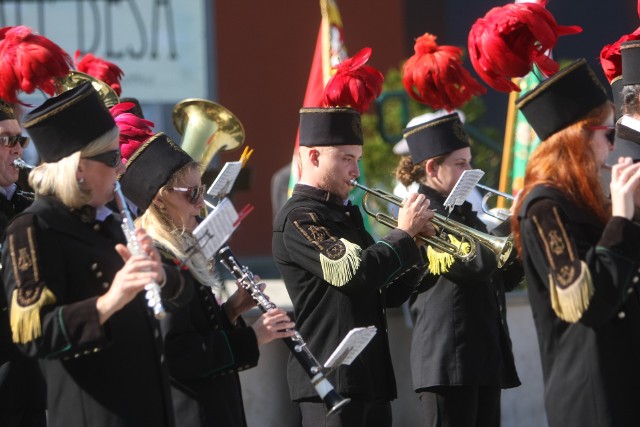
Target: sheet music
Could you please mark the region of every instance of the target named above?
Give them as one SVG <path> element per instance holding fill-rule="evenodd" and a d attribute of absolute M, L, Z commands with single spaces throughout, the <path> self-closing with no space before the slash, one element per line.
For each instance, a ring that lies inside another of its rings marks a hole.
<path fill-rule="evenodd" d="M 237 226 L 235 224 L 239 217 L 233 205 L 228 198 L 224 198 L 216 207 L 195 229 L 193 233 L 206 259 L 212 258 L 220 247 L 227 241 Z"/>
<path fill-rule="evenodd" d="M 214 197 L 223 197 L 230 193 L 233 186 L 242 168 L 242 161 L 226 162 L 222 169 L 206 193 Z"/>
<path fill-rule="evenodd" d="M 356 328 L 355 328 L 350 331 L 327 360 L 324 365 L 324 367 L 329 369 L 341 365 L 341 364 L 350 365 L 353 361 L 368 344 L 376 333 L 377 328 L 373 326 Z"/>
<path fill-rule="evenodd" d="M 485 173 L 481 169 L 465 170 L 462 174 L 444 203 L 444 206 L 450 211 L 456 206 L 461 205 L 467 198 L 475 186 Z"/>

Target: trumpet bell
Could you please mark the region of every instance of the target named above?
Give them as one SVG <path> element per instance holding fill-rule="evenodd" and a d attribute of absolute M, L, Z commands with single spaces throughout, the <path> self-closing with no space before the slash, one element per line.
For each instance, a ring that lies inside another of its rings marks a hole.
<path fill-rule="evenodd" d="M 181 144 L 182 149 L 189 154 L 192 158 L 200 163 L 201 172 L 205 171 L 208 165 L 218 151 L 229 151 L 240 147 L 244 142 L 245 132 L 242 124 L 232 112 L 217 103 L 203 99 L 191 98 L 182 101 L 175 105 L 172 115 L 173 124 L 178 132 L 183 136 Z"/>
<path fill-rule="evenodd" d="M 90 82 L 108 109 L 119 103 L 119 99 L 116 93 L 108 84 L 85 73 L 77 71 L 72 71 L 64 77 L 54 79 L 54 84 L 55 90 L 58 95 L 79 85 L 85 82 Z"/>

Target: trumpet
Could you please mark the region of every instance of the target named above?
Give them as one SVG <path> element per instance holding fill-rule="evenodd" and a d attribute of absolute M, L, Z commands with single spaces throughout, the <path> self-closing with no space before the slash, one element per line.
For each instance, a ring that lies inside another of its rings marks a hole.
<path fill-rule="evenodd" d="M 513 247 L 513 236 L 502 237 L 494 236 L 479 231 L 455 221 L 449 219 L 442 215 L 435 213 L 435 217 L 431 220 L 438 234 L 445 232 L 457 237 L 460 242 L 459 247 L 453 244 L 445 237 L 437 236 L 431 237 L 415 236 L 426 243 L 446 253 L 463 262 L 471 261 L 475 257 L 477 250 L 476 241 L 495 254 L 498 268 L 503 267 L 508 259 Z M 397 219 L 387 214 L 371 210 L 367 203 L 368 196 L 372 195 L 394 205 L 401 207 L 404 199 L 379 189 L 372 189 L 365 186 L 353 179 L 349 182 L 354 186 L 358 187 L 365 191 L 361 205 L 367 214 L 375 218 L 378 222 L 391 228 L 397 228 Z M 463 243 L 469 243 L 469 253 L 462 251 Z"/>
<path fill-rule="evenodd" d="M 476 184 L 476 188 L 477 187 L 487 192 L 483 197 L 482 202 L 482 209 L 484 213 L 497 219 L 503 221 L 509 218 L 510 214 L 506 210 L 498 208 L 499 209 L 491 209 L 488 204 L 488 200 L 493 196 L 502 197 L 513 202 L 515 199 L 515 197 L 511 195 L 480 184 Z"/>

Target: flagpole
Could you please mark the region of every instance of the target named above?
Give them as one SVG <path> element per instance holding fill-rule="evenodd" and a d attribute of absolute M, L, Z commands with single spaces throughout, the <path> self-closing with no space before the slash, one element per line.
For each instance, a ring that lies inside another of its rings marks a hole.
<path fill-rule="evenodd" d="M 511 161 L 516 129 L 515 128 L 517 114 L 517 110 L 515 106 L 516 100 L 519 92 L 511 91 L 509 95 L 508 108 L 506 120 L 503 148 L 501 168 L 500 174 L 499 191 L 507 193 L 510 193 L 510 189 L 506 188 L 509 186 L 509 172 L 512 165 Z M 512 79 L 518 85 L 518 79 Z M 504 202 L 502 199 L 500 202 Z"/>

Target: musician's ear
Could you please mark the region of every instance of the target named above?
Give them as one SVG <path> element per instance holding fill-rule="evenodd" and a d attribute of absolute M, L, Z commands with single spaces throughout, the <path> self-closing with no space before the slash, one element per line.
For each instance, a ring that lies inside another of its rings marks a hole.
<path fill-rule="evenodd" d="M 430 158 L 432 159 L 428 159 L 425 163 L 425 167 L 426 175 L 430 177 L 435 178 L 437 175 L 439 165 L 438 164 L 435 158 Z"/>
<path fill-rule="evenodd" d="M 155 197 L 152 201 L 152 203 L 156 209 L 162 211 L 165 209 L 165 205 L 161 198 L 159 197 Z"/>

